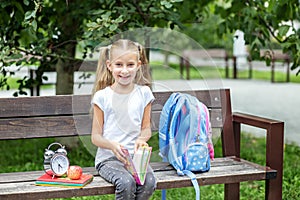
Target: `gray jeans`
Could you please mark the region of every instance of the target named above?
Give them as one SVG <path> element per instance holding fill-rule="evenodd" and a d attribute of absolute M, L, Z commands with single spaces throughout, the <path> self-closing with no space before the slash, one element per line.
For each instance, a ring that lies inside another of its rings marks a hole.
<path fill-rule="evenodd" d="M 116 186 L 115 193 L 115 199 L 120 200 L 131 200 L 135 199 L 140 200 L 146 200 L 150 198 L 154 191 L 156 187 L 156 182 L 152 168 L 149 165 L 144 185 L 137 185 L 132 175 L 128 172 L 123 163 L 119 161 L 116 157 L 112 157 L 100 163 L 96 167 L 99 173 L 99 175 L 112 184 Z"/>

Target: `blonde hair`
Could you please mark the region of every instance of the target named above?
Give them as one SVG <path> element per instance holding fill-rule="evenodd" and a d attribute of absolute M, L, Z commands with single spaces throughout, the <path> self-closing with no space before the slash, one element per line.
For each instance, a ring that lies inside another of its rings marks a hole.
<path fill-rule="evenodd" d="M 149 86 L 151 89 L 151 79 L 148 61 L 144 47 L 138 43 L 134 42 L 130 40 L 122 39 L 120 39 L 109 45 L 100 49 L 100 54 L 98 62 L 98 64 L 96 72 L 96 78 L 93 89 L 92 94 L 92 96 L 99 90 L 103 89 L 108 86 L 112 85 L 114 83 L 114 79 L 111 73 L 108 69 L 106 63 L 107 60 L 109 60 L 114 49 L 120 49 L 126 51 L 133 51 L 138 53 L 138 58 L 141 62 L 141 66 L 138 70 L 136 74 L 135 81 L 134 81 L 136 84 Z"/>

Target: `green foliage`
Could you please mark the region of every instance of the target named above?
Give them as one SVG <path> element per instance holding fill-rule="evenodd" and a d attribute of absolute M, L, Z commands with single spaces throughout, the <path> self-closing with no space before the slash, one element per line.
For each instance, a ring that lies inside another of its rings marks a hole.
<path fill-rule="evenodd" d="M 295 23 L 300 21 L 300 17 L 299 12 L 300 4 L 299 0 L 285 1 L 270 0 L 266 1 L 245 1 L 234 0 L 230 1 L 225 1 L 230 3 L 230 6 L 226 7 L 223 5 L 217 5 L 215 9 L 215 14 L 219 15 L 222 19 L 226 19 L 219 25 L 218 32 L 221 34 L 227 33 L 239 29 L 245 31 L 245 39 L 250 48 L 251 55 L 253 59 L 260 59 L 260 55 L 259 52 L 260 48 L 272 48 L 271 45 L 274 40 L 280 45 L 284 52 L 289 53 L 293 58 L 293 64 L 291 68 L 292 70 L 300 67 L 300 32 Z M 300 71 L 298 68 L 298 74 Z"/>
<path fill-rule="evenodd" d="M 10 69 L 12 65 L 19 67 L 23 66 L 34 65 L 39 67 L 39 73 L 36 79 L 32 80 L 28 77 L 22 77 L 20 82 L 19 93 L 15 94 L 25 94 L 24 89 L 29 87 L 33 84 L 41 84 L 43 77 L 43 72 L 48 69 L 63 65 L 64 69 L 61 73 L 72 73 L 74 69 L 72 66 L 76 64 L 75 53 L 75 46 L 80 46 L 83 51 L 83 59 L 86 58 L 89 52 L 93 52 L 95 47 L 104 40 L 129 29 L 151 26 L 168 27 L 179 23 L 179 19 L 180 13 L 176 12 L 175 5 L 183 1 L 182 0 L 142 1 L 87 1 L 83 2 L 79 0 L 69 1 L 59 0 L 55 1 L 43 0 L 24 1 L 12 0 L 1 0 L 0 13 L 1 13 L 0 22 L 0 72 L 4 78 L 0 79 L 0 84 L 1 88 L 10 89 L 7 79 L 8 76 L 13 76 Z"/>
<path fill-rule="evenodd" d="M 19 90 L 22 95 L 25 89 L 33 84 L 41 84 L 43 77 L 43 72 L 48 69 L 63 66 L 62 73 L 72 74 L 74 69 L 72 66 L 76 64 L 75 53 L 76 46 L 83 50 L 83 57 L 78 59 L 85 59 L 94 51 L 96 46 L 118 34 L 131 30 L 144 27 L 158 27 L 180 31 L 194 39 L 205 48 L 214 47 L 222 47 L 231 50 L 232 40 L 231 34 L 236 30 L 240 29 L 245 32 L 245 38 L 250 50 L 253 59 L 260 59 L 259 48 L 272 48 L 276 43 L 283 51 L 292 55 L 292 69 L 299 69 L 300 61 L 300 31 L 297 27 L 295 22 L 300 20 L 298 0 L 284 1 L 271 0 L 251 1 L 230 0 L 222 1 L 162 0 L 134 1 L 124 0 L 116 1 L 112 0 L 86 1 L 75 0 L 71 1 L 58 0 L 54 1 L 48 0 L 25 0 L 21 1 L 15 0 L 2 0 L 0 7 L 0 73 L 4 76 L 0 80 L 0 88 L 10 89 L 7 77 L 14 76 L 11 69 L 12 65 L 19 67 L 35 65 L 39 68 L 38 76 L 32 80 L 28 77 L 21 77 Z M 181 41 L 172 41 L 181 45 Z M 265 60 L 270 63 L 270 56 Z"/>
<path fill-rule="evenodd" d="M 87 20 L 85 32 L 83 36 L 83 42 L 92 46 L 88 46 L 93 48 L 106 38 L 110 38 L 125 31 L 136 28 L 149 27 L 174 27 L 174 24 L 180 24 L 179 18 L 180 14 L 177 10 L 176 6 L 180 2 L 184 2 L 181 0 L 164 0 L 160 1 L 154 0 L 150 0 L 146 1 L 105 1 L 101 2 L 100 9 L 91 10 L 87 13 L 89 20 Z"/>

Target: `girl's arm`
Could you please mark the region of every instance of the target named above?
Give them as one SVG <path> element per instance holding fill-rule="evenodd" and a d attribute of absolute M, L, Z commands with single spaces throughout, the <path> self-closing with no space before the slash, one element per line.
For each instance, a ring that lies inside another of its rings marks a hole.
<path fill-rule="evenodd" d="M 135 152 L 140 146 L 144 146 L 144 145 L 148 146 L 147 141 L 151 138 L 152 134 L 151 127 L 151 103 L 150 103 L 145 107 L 144 111 L 143 120 L 142 118 L 141 132 L 140 136 L 138 138 L 135 143 Z"/>
<path fill-rule="evenodd" d="M 107 139 L 103 137 L 103 130 L 104 118 L 104 114 L 102 110 L 96 105 L 94 105 L 94 113 L 92 127 L 91 139 L 93 144 L 101 148 L 109 149 L 112 150 L 116 157 L 121 161 L 125 163 L 126 161 L 126 159 L 124 157 L 124 155 L 121 149 L 121 145 L 118 143 Z"/>

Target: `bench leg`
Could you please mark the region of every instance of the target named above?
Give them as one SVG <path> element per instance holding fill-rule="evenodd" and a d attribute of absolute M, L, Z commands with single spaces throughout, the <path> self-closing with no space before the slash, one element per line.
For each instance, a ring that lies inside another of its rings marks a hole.
<path fill-rule="evenodd" d="M 274 83 L 275 81 L 275 62 L 276 61 L 272 60 L 271 67 L 271 82 Z"/>
<path fill-rule="evenodd" d="M 190 80 L 190 63 L 188 57 L 186 60 L 186 79 L 189 80 Z"/>
<path fill-rule="evenodd" d="M 267 133 L 267 151 L 266 164 L 273 169 L 277 169 L 277 175 L 276 179 L 272 179 L 266 180 L 266 194 L 265 199 L 271 200 L 275 199 L 277 200 L 281 200 L 282 198 L 282 190 L 283 168 L 283 160 L 284 139 L 284 122 L 280 123 L 273 124 L 268 128 Z"/>
<path fill-rule="evenodd" d="M 233 79 L 237 79 L 237 59 L 234 55 L 233 60 Z"/>
<path fill-rule="evenodd" d="M 235 183 L 231 184 L 225 184 L 224 189 L 224 200 L 239 200 L 240 198 L 240 184 L 238 183 Z"/>
<path fill-rule="evenodd" d="M 266 180 L 266 188 L 265 199 L 267 200 L 271 200 L 275 199 L 278 200 L 282 200 L 282 192 L 280 188 L 279 186 L 278 188 L 278 184 L 276 180 L 277 179 L 268 179 L 270 180 Z"/>
<path fill-rule="evenodd" d="M 286 82 L 290 82 L 290 71 L 289 64 L 289 60 L 287 59 L 286 63 L 287 61 L 287 73 L 286 71 L 287 75 L 286 78 Z"/>
<path fill-rule="evenodd" d="M 251 60 L 248 58 L 249 68 L 249 73 L 248 78 L 251 79 L 252 79 L 253 69 Z"/>
<path fill-rule="evenodd" d="M 228 62 L 228 58 L 226 55 L 225 60 L 225 76 L 228 80 L 229 76 L 229 67 Z"/>
<path fill-rule="evenodd" d="M 184 63 L 185 62 L 183 57 L 180 57 L 180 79 L 183 79 L 183 75 Z"/>

